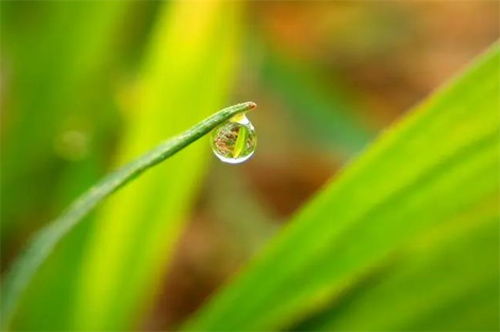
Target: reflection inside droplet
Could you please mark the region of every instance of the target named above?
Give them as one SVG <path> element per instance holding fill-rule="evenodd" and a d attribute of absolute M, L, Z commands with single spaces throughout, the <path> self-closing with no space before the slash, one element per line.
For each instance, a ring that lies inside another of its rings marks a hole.
<path fill-rule="evenodd" d="M 211 132 L 211 146 L 214 153 L 221 161 L 233 164 L 241 163 L 249 159 L 254 153 L 256 145 L 256 136 L 254 127 L 245 115 L 241 114 L 234 117 L 228 121 L 217 127 Z"/>

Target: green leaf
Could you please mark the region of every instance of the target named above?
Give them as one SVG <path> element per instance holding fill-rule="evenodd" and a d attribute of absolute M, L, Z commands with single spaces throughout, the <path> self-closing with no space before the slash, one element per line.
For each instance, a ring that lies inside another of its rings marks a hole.
<path fill-rule="evenodd" d="M 387 274 L 389 285 L 379 285 L 383 290 L 375 292 L 376 283 L 367 286 L 367 290 L 356 303 L 360 309 L 342 308 L 353 317 L 343 317 L 342 330 L 349 330 L 358 326 L 369 329 L 364 323 L 355 323 L 371 316 L 369 307 L 376 313 L 396 316 L 374 327 L 378 330 L 397 328 L 405 330 L 414 326 L 429 313 L 417 306 L 410 305 L 411 295 L 402 300 L 414 313 L 406 315 L 405 308 L 394 307 L 394 313 L 377 308 L 380 301 L 397 303 L 398 290 L 418 286 L 424 276 L 437 279 L 428 283 L 448 282 L 447 275 L 433 274 L 434 265 L 414 262 L 410 248 L 420 239 L 431 234 L 436 228 L 456 232 L 457 228 L 485 224 L 490 231 L 481 232 L 474 244 L 452 244 L 449 252 L 456 265 L 463 264 L 474 270 L 474 262 L 461 254 L 472 246 L 481 272 L 450 278 L 454 285 L 436 293 L 433 300 L 443 307 L 457 305 L 456 313 L 474 309 L 464 298 L 467 292 L 491 288 L 488 284 L 496 274 L 498 263 L 492 250 L 498 245 L 498 232 L 492 233 L 491 221 L 499 218 L 497 203 L 499 175 L 498 145 L 500 122 L 498 115 L 500 49 L 497 44 L 468 70 L 435 94 L 380 137 L 361 157 L 350 165 L 301 211 L 254 261 L 231 283 L 226 287 L 185 326 L 187 330 L 203 331 L 240 330 L 266 330 L 284 328 L 300 321 L 336 301 L 350 302 L 342 298 L 349 290 L 358 287 L 370 275 L 390 264 L 396 258 L 410 266 L 415 263 L 415 278 L 403 276 L 405 267 Z M 491 330 L 499 328 L 492 303 L 498 302 L 498 292 L 482 293 L 488 300 L 481 310 Z M 441 262 L 438 249 L 414 256 Z M 441 327 L 455 319 L 452 315 L 445 315 Z M 490 214 L 475 213 L 485 206 Z"/>
<path fill-rule="evenodd" d="M 497 313 L 499 309 L 498 299 L 490 294 L 498 294 L 499 288 L 498 282 L 499 271 L 496 267 L 500 256 L 498 250 L 498 209 L 496 199 L 492 201 L 488 201 L 461 217 L 453 221 L 453 227 L 446 226 L 435 229 L 415 240 L 402 257 L 394 257 L 389 265 L 365 277 L 363 281 L 357 283 L 327 307 L 293 328 L 295 330 L 329 331 L 334 330 L 366 331 L 371 330 L 398 331 L 404 330 L 421 331 L 451 331 L 455 330 L 482 331 L 495 330 L 498 325 Z"/>
<path fill-rule="evenodd" d="M 166 141 L 134 161 L 124 166 L 106 177 L 84 194 L 71 205 L 68 210 L 38 233 L 28 247 L 26 251 L 13 265 L 6 279 L 2 292 L 3 298 L 1 309 L 2 324 L 8 324 L 18 301 L 26 287 L 37 270 L 61 239 L 87 215 L 94 207 L 110 195 L 145 171 L 165 160 L 208 133 L 218 125 L 228 120 L 236 114 L 247 111 L 255 107 L 254 103 L 248 102 L 229 107 L 222 110 L 181 134 Z"/>
<path fill-rule="evenodd" d="M 74 329 L 97 330 L 129 330 L 135 328 L 153 301 L 153 297 L 169 262 L 173 247 L 180 235 L 208 162 L 209 148 L 203 145 L 197 145 L 159 168 L 157 172 L 146 175 L 111 199 L 98 213 L 96 226 L 89 237 L 78 284 L 74 312 Z M 199 1 L 184 1 L 164 2 L 158 16 L 132 98 L 133 102 L 127 110 L 123 137 L 117 152 L 118 163 L 135 155 L 163 137 L 173 135 L 219 107 L 227 96 L 236 64 L 240 27 L 241 2 L 228 2 L 220 0 Z"/>
<path fill-rule="evenodd" d="M 235 158 L 239 157 L 245 147 L 246 142 L 248 134 L 248 129 L 245 127 L 241 127 L 238 134 L 234 147 L 234 152 L 233 154 Z"/>

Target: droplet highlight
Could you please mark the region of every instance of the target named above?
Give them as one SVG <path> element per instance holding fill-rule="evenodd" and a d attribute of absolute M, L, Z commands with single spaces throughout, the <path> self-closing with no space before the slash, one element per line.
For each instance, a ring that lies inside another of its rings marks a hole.
<path fill-rule="evenodd" d="M 249 159 L 254 154 L 257 141 L 254 127 L 244 114 L 239 114 L 214 129 L 211 133 L 211 144 L 212 150 L 217 158 L 226 163 L 235 164 L 241 163 Z"/>

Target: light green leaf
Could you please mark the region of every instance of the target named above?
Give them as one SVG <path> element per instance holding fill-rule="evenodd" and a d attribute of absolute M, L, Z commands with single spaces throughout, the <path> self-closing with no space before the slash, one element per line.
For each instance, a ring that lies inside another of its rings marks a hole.
<path fill-rule="evenodd" d="M 178 238 L 207 163 L 208 146 L 201 144 L 193 147 L 167 164 L 161 166 L 157 172 L 146 175 L 111 199 L 101 211 L 90 239 L 81 272 L 75 309 L 75 328 L 91 330 L 126 330 L 134 327 L 152 302 L 155 291 L 168 263 L 173 246 Z M 173 135 L 221 106 L 227 94 L 237 55 L 236 50 L 239 37 L 239 19 L 241 3 L 218 0 L 204 1 L 173 1 L 162 9 L 152 35 L 149 48 L 135 92 L 136 103 L 129 106 L 123 139 L 117 155 L 119 164 L 164 137 Z"/>
<path fill-rule="evenodd" d="M 359 159 L 351 164 L 299 213 L 257 258 L 186 325 L 187 330 L 202 331 L 241 330 L 266 330 L 283 328 L 299 321 L 328 304 L 337 301 L 350 289 L 354 289 L 371 274 L 388 265 L 397 257 L 402 262 L 413 259 L 410 248 L 420 239 L 439 228 L 455 232 L 460 227 L 472 227 L 476 222 L 492 232 L 491 221 L 498 218 L 499 212 L 496 205 L 499 188 L 499 164 L 498 147 L 500 120 L 498 115 L 500 91 L 498 73 L 500 62 L 500 48 L 496 44 L 491 50 L 451 83 L 436 93 L 380 137 Z M 473 246 L 482 272 L 451 278 L 455 284 L 450 289 L 437 292 L 435 300 L 444 307 L 475 289 L 487 289 L 498 268 L 498 260 L 494 261 L 493 248 L 498 245 L 498 231 L 493 234 L 483 231 Z M 342 330 L 348 330 L 371 312 L 365 308 L 378 306 L 378 295 L 389 297 L 381 300 L 390 301 L 398 279 L 403 287 L 411 287 L 416 280 L 397 275 L 404 273 L 404 265 L 401 270 L 387 275 L 393 279 L 379 291 L 371 290 L 362 295 L 356 304 L 360 309 L 352 309 L 355 316 L 342 320 Z M 398 316 L 374 327 L 379 330 L 394 328 L 407 329 L 418 325 L 416 321 L 426 319 L 419 314 L 428 314 L 417 306 L 409 307 L 416 312 L 405 317 L 404 309 L 382 313 Z M 448 252 L 458 261 L 472 268 L 470 259 L 461 259 L 460 254 L 470 246 L 457 240 L 456 248 L 452 245 Z M 407 262 L 416 266 L 414 276 L 440 277 L 432 273 L 432 265 Z M 489 305 L 483 305 L 481 309 L 486 321 L 495 322 L 490 315 L 496 311 Z M 440 261 L 440 249 L 436 249 L 418 257 L 437 256 L 428 258 Z M 498 301 L 498 292 L 483 293 L 490 304 Z M 473 308 L 462 298 L 459 313 Z M 490 214 L 474 214 L 485 206 Z M 440 281 L 445 283 L 449 280 L 444 276 Z M 363 328 L 368 329 L 363 323 L 357 323 Z M 447 314 L 447 320 L 455 318 Z"/>

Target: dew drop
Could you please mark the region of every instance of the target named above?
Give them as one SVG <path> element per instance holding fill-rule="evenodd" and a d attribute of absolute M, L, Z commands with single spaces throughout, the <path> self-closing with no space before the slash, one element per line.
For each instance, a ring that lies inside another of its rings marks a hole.
<path fill-rule="evenodd" d="M 254 127 L 244 114 L 239 114 L 214 129 L 211 133 L 211 146 L 214 153 L 221 161 L 232 164 L 242 163 L 250 158 L 253 154 L 255 150 L 257 141 Z"/>

